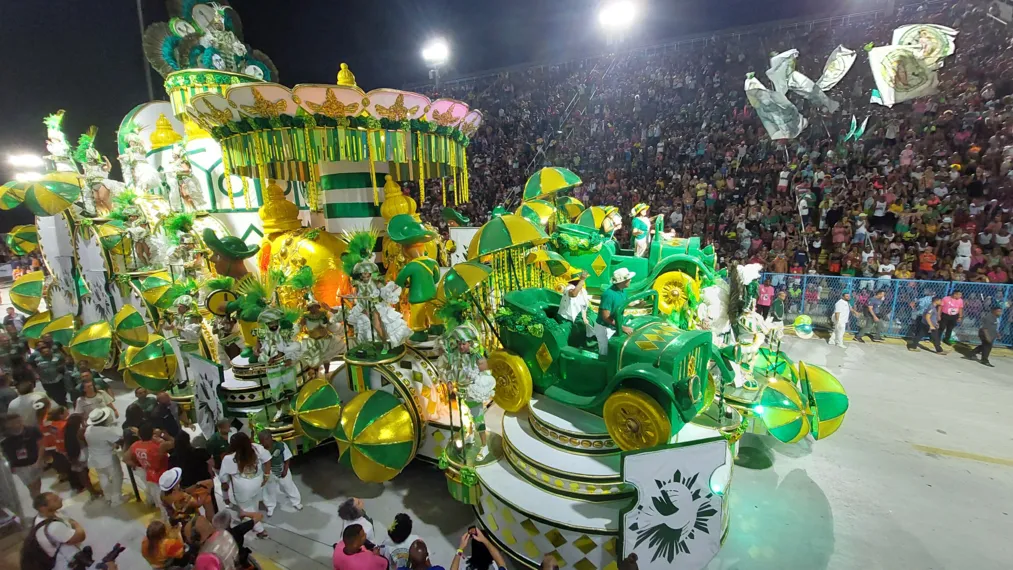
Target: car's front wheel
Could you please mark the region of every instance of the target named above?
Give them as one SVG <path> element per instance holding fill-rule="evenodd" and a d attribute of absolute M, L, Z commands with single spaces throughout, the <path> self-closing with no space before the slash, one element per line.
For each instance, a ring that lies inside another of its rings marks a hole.
<path fill-rule="evenodd" d="M 603 416 L 609 434 L 617 446 L 624 451 L 644 449 L 662 445 L 669 441 L 671 429 L 671 422 L 664 410 L 655 399 L 643 392 L 632 389 L 620 389 L 609 396 L 604 405 Z"/>
<path fill-rule="evenodd" d="M 492 353 L 488 359 L 489 370 L 496 381 L 495 393 L 493 397 L 495 403 L 507 412 L 514 413 L 524 409 L 528 404 L 532 396 L 532 381 L 530 373 L 522 358 L 508 351 L 499 350 Z"/>

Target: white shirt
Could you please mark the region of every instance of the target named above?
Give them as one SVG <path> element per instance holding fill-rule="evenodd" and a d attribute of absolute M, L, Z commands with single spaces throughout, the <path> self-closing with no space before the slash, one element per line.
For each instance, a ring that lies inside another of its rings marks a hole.
<path fill-rule="evenodd" d="M 881 278 L 892 278 L 892 272 L 897 268 L 892 264 L 888 263 L 886 264 L 880 264 L 878 270 Z"/>
<path fill-rule="evenodd" d="M 411 533 L 402 543 L 395 543 L 388 537 L 381 543 L 383 556 L 388 559 L 388 570 L 395 570 L 398 568 L 408 568 L 408 555 L 410 546 L 421 537 Z"/>
<path fill-rule="evenodd" d="M 875 204 L 874 216 L 881 217 L 885 215 L 887 207 L 887 201 L 877 201 Z"/>
<path fill-rule="evenodd" d="M 834 306 L 834 315 L 837 315 L 837 320 L 836 327 L 845 327 L 847 324 L 851 313 L 849 302 L 843 299 L 839 299 Z"/>
<path fill-rule="evenodd" d="M 19 395 L 11 401 L 8 407 L 8 413 L 15 413 L 22 417 L 25 426 L 38 426 L 37 416 L 33 406 L 37 402 L 45 398 L 45 394 L 38 392 L 32 392 L 25 395 Z"/>
<path fill-rule="evenodd" d="M 578 318 L 582 321 L 581 315 L 585 313 L 589 305 L 589 297 L 585 288 L 582 287 L 581 291 L 575 296 L 571 297 L 569 293 L 575 289 L 575 285 L 571 284 L 567 284 L 563 291 L 559 306 L 558 313 L 560 317 L 571 322 L 577 322 Z"/>
<path fill-rule="evenodd" d="M 85 438 L 89 450 L 88 461 L 89 467 L 97 469 L 107 468 L 119 462 L 116 456 L 117 443 L 122 437 L 122 431 L 114 426 L 97 425 L 86 427 Z"/>
<path fill-rule="evenodd" d="M 972 252 L 972 244 L 970 240 L 966 241 L 962 240 L 957 243 L 956 254 L 957 257 L 970 257 Z"/>
<path fill-rule="evenodd" d="M 271 455 L 265 448 L 258 444 L 252 444 L 257 456 L 257 461 L 255 467 L 255 471 L 241 473 L 235 458 L 235 453 L 231 453 L 225 456 L 222 461 L 222 465 L 219 473 L 220 477 L 224 477 L 227 483 L 233 476 L 250 479 L 262 478 L 264 474 L 263 467 L 263 463 L 271 461 Z"/>
<path fill-rule="evenodd" d="M 989 246 L 992 242 L 994 235 L 990 233 L 984 232 L 980 232 L 978 235 L 978 240 L 979 244 Z"/>
<path fill-rule="evenodd" d="M 109 406 L 114 400 L 107 393 L 99 391 L 92 397 L 80 396 L 77 400 L 75 404 L 74 412 L 82 415 L 83 417 L 87 418 L 93 410 L 100 408 Z"/>
<path fill-rule="evenodd" d="M 56 562 L 54 568 L 58 570 L 68 568 L 69 561 L 80 549 L 75 545 L 65 545 L 64 543 L 72 538 L 75 532 L 71 525 L 63 519 L 58 517 L 47 526 L 41 527 L 36 533 L 36 538 L 41 548 L 50 556 L 56 556 Z M 44 521 L 46 517 L 36 516 L 33 521 L 33 527 Z"/>

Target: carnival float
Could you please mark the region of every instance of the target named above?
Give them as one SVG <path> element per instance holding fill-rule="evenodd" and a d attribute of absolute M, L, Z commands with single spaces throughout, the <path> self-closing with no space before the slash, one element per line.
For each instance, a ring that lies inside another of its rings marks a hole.
<path fill-rule="evenodd" d="M 488 535 L 520 562 L 536 567 L 548 553 L 566 570 L 613 570 L 625 555 L 637 552 L 642 568 L 703 568 L 726 537 L 734 457 L 743 432 L 767 433 L 785 443 L 829 437 L 840 427 L 849 403 L 842 387 L 827 370 L 791 359 L 779 349 L 785 329 L 754 311 L 759 272 L 755 267 L 718 268 L 713 248 L 692 237 L 667 236 L 642 206 L 630 214 L 645 243 L 623 248 L 613 238 L 624 217 L 612 207 L 585 206 L 568 192 L 582 182 L 574 172 L 550 166 L 532 174 L 513 213 L 501 207 L 479 228 L 453 208 L 469 199 L 468 144 L 483 115 L 459 101 L 385 88 L 363 91 L 344 63 L 334 85 L 282 86 L 271 59 L 243 42 L 239 17 L 225 2 L 169 2 L 171 21 L 149 27 L 143 42 L 151 65 L 164 76 L 168 101 L 147 102 L 128 112 L 115 136 L 123 181 L 110 179 L 111 161 L 96 150 L 94 128 L 72 143 L 62 129 L 63 110 L 45 118 L 49 171 L 39 180 L 0 187 L 0 208 L 28 207 L 37 223 L 12 229 L 7 241 L 15 252 L 41 251 L 47 269 L 18 278 L 11 291 L 11 302 L 28 318 L 23 332 L 33 344 L 48 333 L 86 367 L 119 372 L 128 384 L 169 393 L 181 404 L 191 428 L 209 435 L 223 416 L 253 431 L 267 429 L 299 451 L 336 441 L 337 459 L 365 482 L 387 482 L 417 457 L 444 470 L 450 494 L 473 507 Z M 573 283 L 590 300 L 578 318 L 566 319 L 559 310 Z M 443 205 L 444 235 L 417 214 L 417 202 L 436 199 Z M 591 333 L 602 309 L 615 332 L 600 345 Z M 626 287 L 622 303 L 598 306 L 616 283 Z M 800 336 L 812 335 L 811 322 L 802 317 L 790 327 Z M 417 200 L 401 189 L 408 180 L 418 189 Z"/>

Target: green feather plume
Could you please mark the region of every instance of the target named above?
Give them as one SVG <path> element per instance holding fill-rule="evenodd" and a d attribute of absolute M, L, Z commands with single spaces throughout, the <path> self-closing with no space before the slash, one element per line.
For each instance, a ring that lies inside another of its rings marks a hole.
<path fill-rule="evenodd" d="M 123 125 L 122 125 L 118 132 L 120 139 L 126 135 L 135 133 L 140 131 L 140 126 L 132 119 Z"/>
<path fill-rule="evenodd" d="M 211 291 L 218 290 L 232 290 L 236 283 L 234 278 L 226 276 L 218 277 L 207 280 L 204 284 L 205 288 Z"/>
<path fill-rule="evenodd" d="M 281 309 L 283 313 L 281 324 L 281 328 L 290 330 L 302 315 L 302 311 L 296 308 L 283 306 Z"/>
<path fill-rule="evenodd" d="M 471 313 L 471 304 L 463 300 L 456 299 L 449 300 L 444 303 L 437 309 L 436 314 L 447 326 L 449 330 L 460 325 L 469 320 Z"/>
<path fill-rule="evenodd" d="M 297 290 L 303 290 L 311 288 L 314 283 L 314 276 L 312 270 L 308 267 L 304 266 L 298 271 L 289 277 L 286 283 L 287 286 Z"/>
<path fill-rule="evenodd" d="M 73 153 L 73 159 L 80 164 L 87 162 L 87 151 L 93 147 L 95 138 L 97 134 L 97 126 L 91 126 L 87 132 L 80 135 L 78 144 Z"/>
<path fill-rule="evenodd" d="M 352 275 L 355 265 L 362 261 L 371 257 L 375 247 L 378 235 L 375 230 L 364 231 L 366 230 L 352 233 L 345 231 L 344 240 L 347 244 L 347 250 L 342 256 L 342 267 L 346 275 Z"/>
<path fill-rule="evenodd" d="M 166 218 L 163 222 L 163 228 L 169 242 L 175 245 L 179 245 L 179 237 L 181 234 L 188 233 L 192 230 L 195 217 L 193 213 L 176 213 Z"/>
<path fill-rule="evenodd" d="M 44 123 L 47 129 L 52 129 L 57 130 L 61 128 L 65 110 L 61 109 L 54 113 L 49 115 L 44 118 Z"/>

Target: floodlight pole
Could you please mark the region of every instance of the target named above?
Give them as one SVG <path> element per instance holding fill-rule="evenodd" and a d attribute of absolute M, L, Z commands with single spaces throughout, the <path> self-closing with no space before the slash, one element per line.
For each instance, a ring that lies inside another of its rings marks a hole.
<path fill-rule="evenodd" d="M 144 56 L 143 45 L 143 41 L 145 30 L 145 24 L 143 10 L 142 0 L 136 0 L 137 13 L 138 17 L 139 30 L 142 47 L 142 65 L 144 66 L 148 98 L 149 101 L 155 101 L 151 71 L 151 67 Z"/>

